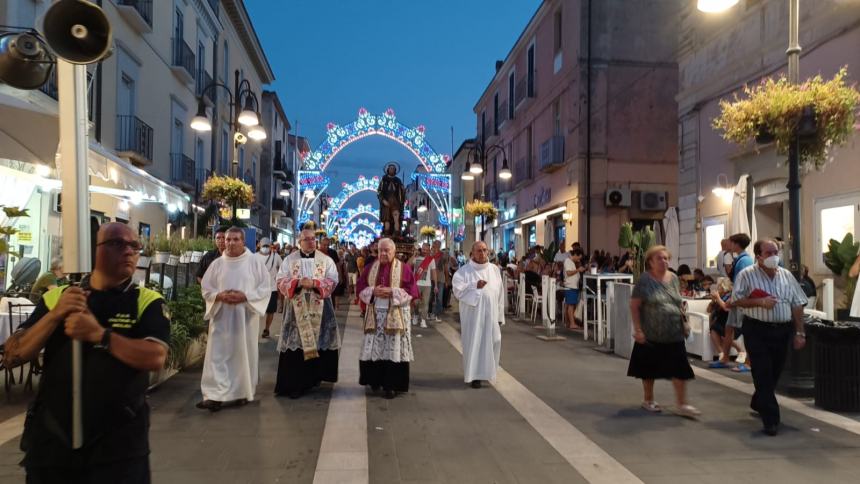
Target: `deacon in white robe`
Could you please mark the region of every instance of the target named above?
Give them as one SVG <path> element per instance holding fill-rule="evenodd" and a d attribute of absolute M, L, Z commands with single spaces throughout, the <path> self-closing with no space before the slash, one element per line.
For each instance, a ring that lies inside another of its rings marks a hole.
<path fill-rule="evenodd" d="M 324 381 L 336 382 L 338 374 L 339 345 L 340 341 L 332 297 L 332 293 L 338 283 L 338 271 L 333 259 L 321 251 L 316 250 L 316 236 L 312 230 L 303 230 L 300 235 L 300 249 L 286 257 L 277 276 L 278 289 L 285 297 L 284 321 L 278 344 L 279 360 L 275 391 L 276 395 L 284 395 L 295 398 Z"/>
<path fill-rule="evenodd" d="M 206 303 L 205 318 L 210 321 L 208 337 L 201 382 L 203 400 L 196 407 L 217 411 L 224 404 L 242 405 L 254 399 L 255 390 L 259 379 L 258 364 L 258 340 L 260 321 L 265 315 L 265 310 L 271 294 L 270 276 L 263 262 L 245 247 L 244 232 L 237 228 L 230 228 L 226 235 L 226 251 L 209 266 L 201 282 L 203 297 Z"/>
<path fill-rule="evenodd" d="M 473 388 L 480 388 L 482 380 L 495 381 L 500 358 L 501 340 L 500 325 L 505 324 L 505 289 L 500 270 L 497 266 L 489 262 L 489 250 L 485 242 L 475 242 L 470 255 L 470 261 L 455 273 L 452 280 L 453 292 L 459 303 L 464 372 L 464 381 L 471 384 Z"/>

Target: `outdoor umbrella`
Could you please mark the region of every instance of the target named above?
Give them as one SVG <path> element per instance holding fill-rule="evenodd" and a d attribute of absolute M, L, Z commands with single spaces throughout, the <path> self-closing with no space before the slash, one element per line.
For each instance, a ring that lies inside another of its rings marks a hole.
<path fill-rule="evenodd" d="M 748 234 L 751 240 L 755 241 L 757 236 L 755 222 L 755 218 L 750 219 L 748 215 L 748 198 L 751 194 L 748 190 L 749 175 L 745 174 L 740 176 L 737 184 L 734 189 L 731 212 L 729 218 L 728 235 L 743 233 Z M 751 256 L 753 247 L 751 243 L 747 249 L 747 251 Z"/>
<path fill-rule="evenodd" d="M 671 207 L 664 213 L 663 225 L 665 234 L 664 237 L 664 244 L 667 248 L 676 262 L 676 267 L 679 259 L 680 235 L 680 229 L 677 211 L 675 207 Z"/>

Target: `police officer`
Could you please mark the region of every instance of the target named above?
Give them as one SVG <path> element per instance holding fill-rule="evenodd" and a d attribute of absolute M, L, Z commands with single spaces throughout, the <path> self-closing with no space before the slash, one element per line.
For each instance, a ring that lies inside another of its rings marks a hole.
<path fill-rule="evenodd" d="M 149 410 L 145 395 L 149 382 L 149 371 L 163 368 L 168 352 L 170 325 L 164 300 L 157 292 L 136 286 L 132 280 L 141 247 L 135 233 L 125 224 L 111 223 L 102 226 L 97 235 L 95 269 L 78 287 L 60 286 L 45 293 L 32 315 L 7 342 L 7 357 L 15 361 L 32 360 L 44 347 L 44 368 L 38 393 L 28 412 L 21 444 L 25 457 L 21 464 L 27 469 L 27 483 L 150 483 L 148 434 Z M 72 339 L 83 342 L 82 393 L 83 447 L 75 451 L 71 447 L 72 374 L 71 369 Z"/>

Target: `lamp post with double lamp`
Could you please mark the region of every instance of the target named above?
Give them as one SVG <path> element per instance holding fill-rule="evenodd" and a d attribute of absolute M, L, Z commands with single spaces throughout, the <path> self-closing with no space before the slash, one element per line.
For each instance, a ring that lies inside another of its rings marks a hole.
<path fill-rule="evenodd" d="M 798 278 L 801 274 L 801 222 L 799 149 L 800 137 L 796 131 L 789 146 L 788 155 L 789 177 L 786 187 L 789 193 L 789 231 L 791 248 L 790 261 L 790 269 Z M 789 377 L 787 381 L 779 383 L 791 394 L 802 396 L 812 396 L 814 389 L 811 352 L 808 346 L 805 350 L 789 352 L 786 368 Z M 787 78 L 790 84 L 799 84 L 799 65 L 801 48 L 799 44 L 799 8 L 800 0 L 788 0 L 789 12 L 787 59 Z M 707 13 L 716 13 L 725 11 L 737 4 L 739 0 L 697 0 L 697 9 Z"/>
<path fill-rule="evenodd" d="M 502 167 L 498 172 L 499 179 L 504 180 L 508 180 L 512 178 L 512 173 L 509 167 L 508 161 L 504 147 L 497 144 L 488 145 L 482 140 L 476 143 L 467 156 L 467 168 L 461 176 L 461 180 L 474 180 L 486 171 L 488 157 L 492 154 L 497 154 L 501 152 L 503 160 Z M 481 216 L 481 240 L 483 241 L 485 237 L 485 216 Z M 481 181 L 481 200 L 485 200 L 486 194 L 486 187 L 483 179 Z"/>
<path fill-rule="evenodd" d="M 260 125 L 260 105 L 257 95 L 251 88 L 250 82 L 246 79 L 240 80 L 240 73 L 237 69 L 234 74 L 234 89 L 232 90 L 223 83 L 213 82 L 203 88 L 198 97 L 198 107 L 197 112 L 190 124 L 191 128 L 199 132 L 212 132 L 212 124 L 207 116 L 204 96 L 211 90 L 222 88 L 228 93 L 230 109 L 230 117 L 229 126 L 233 134 L 232 175 L 236 178 L 240 178 L 239 167 L 239 148 L 249 140 L 260 141 L 267 138 L 266 132 Z M 233 218 L 237 217 L 237 207 L 235 201 L 232 208 Z M 242 126 L 246 128 L 246 133 L 242 131 Z"/>

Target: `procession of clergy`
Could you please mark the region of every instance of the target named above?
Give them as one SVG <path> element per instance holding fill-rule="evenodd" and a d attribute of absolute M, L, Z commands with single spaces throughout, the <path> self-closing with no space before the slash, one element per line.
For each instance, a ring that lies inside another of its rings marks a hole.
<path fill-rule="evenodd" d="M 283 259 L 266 251 L 255 254 L 246 248 L 242 229 L 232 228 L 226 231 L 226 248 L 205 271 L 201 283 L 209 329 L 201 383 L 203 399 L 196 407 L 215 412 L 226 406 L 242 406 L 253 400 L 259 379 L 258 348 L 261 320 L 274 313 L 279 293 L 285 297 L 284 319 L 277 345 L 279 356 L 275 395 L 297 398 L 323 381 L 337 382 L 340 341 L 332 295 L 339 279 L 335 261 L 317 248 L 317 239 L 312 229 L 300 233 L 299 249 Z M 389 399 L 409 389 L 409 363 L 413 361 L 411 301 L 421 299 L 413 268 L 395 257 L 396 245 L 391 239 L 384 238 L 378 241 L 378 259 L 366 265 L 357 282 L 356 290 L 361 301 L 367 305 L 363 322 L 364 336 L 359 358 L 360 382 Z M 471 260 L 453 275 L 453 293 L 459 301 L 464 370 L 464 381 L 478 389 L 482 380 L 494 380 L 499 361 L 501 337 L 500 324 L 504 324 L 504 288 L 500 270 L 489 262 L 489 249 L 482 241 L 472 247 Z"/>

